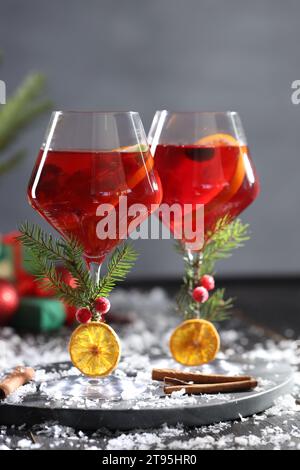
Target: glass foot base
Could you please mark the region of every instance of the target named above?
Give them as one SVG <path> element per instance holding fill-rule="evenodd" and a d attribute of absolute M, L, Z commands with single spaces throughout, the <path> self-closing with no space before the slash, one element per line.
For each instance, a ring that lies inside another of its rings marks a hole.
<path fill-rule="evenodd" d="M 136 382 L 134 378 L 125 377 L 121 378 L 112 375 L 104 378 L 91 378 L 83 376 L 71 376 L 45 383 L 42 385 L 41 390 L 50 397 L 57 398 L 63 397 L 66 398 L 77 397 L 90 399 L 119 401 L 120 400 L 128 400 L 137 398 L 146 390 L 147 386 L 146 384 Z"/>

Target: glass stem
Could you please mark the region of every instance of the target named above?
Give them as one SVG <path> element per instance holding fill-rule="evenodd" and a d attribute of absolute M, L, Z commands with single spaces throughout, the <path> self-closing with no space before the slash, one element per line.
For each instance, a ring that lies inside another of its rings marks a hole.
<path fill-rule="evenodd" d="M 100 275 L 102 263 L 92 262 L 89 264 L 91 277 L 94 284 L 98 284 L 100 280 Z"/>
<path fill-rule="evenodd" d="M 202 252 L 200 251 L 195 251 L 187 250 L 187 255 L 189 262 L 191 268 L 193 273 L 192 277 L 189 277 L 189 290 L 191 297 L 193 292 L 193 291 L 196 286 L 199 285 L 200 276 L 201 272 L 201 267 L 203 256 Z M 201 314 L 201 304 L 197 302 L 196 318 L 200 318 Z"/>
<path fill-rule="evenodd" d="M 90 262 L 89 265 L 90 272 L 91 278 L 94 284 L 94 285 L 98 285 L 100 280 L 100 276 L 101 268 L 102 264 L 100 263 L 94 262 Z M 95 321 L 101 321 L 101 314 L 98 312 L 93 308 L 91 309 L 92 313 L 92 320 Z"/>

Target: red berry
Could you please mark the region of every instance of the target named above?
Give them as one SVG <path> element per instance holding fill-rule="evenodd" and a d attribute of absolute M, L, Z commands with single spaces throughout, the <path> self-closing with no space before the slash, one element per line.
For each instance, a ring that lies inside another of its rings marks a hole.
<path fill-rule="evenodd" d="M 18 307 L 20 301 L 18 293 L 14 285 L 6 280 L 0 280 L 0 326 L 7 324 L 14 314 Z"/>
<path fill-rule="evenodd" d="M 55 295 L 55 289 L 52 287 L 46 286 L 42 284 L 44 283 L 35 283 L 33 294 L 34 295 L 38 297 L 54 297 Z M 56 269 L 57 274 L 61 274 L 60 275 L 63 281 L 64 282 L 69 286 L 73 288 L 77 287 L 76 281 L 69 271 L 65 268 L 62 266 L 57 266 Z M 47 281 L 47 277 L 43 280 Z"/>
<path fill-rule="evenodd" d="M 90 321 L 92 317 L 91 311 L 87 308 L 85 307 L 78 309 L 76 313 L 76 318 L 79 323 L 83 323 L 84 324 Z"/>
<path fill-rule="evenodd" d="M 110 309 L 110 302 L 107 298 L 103 297 L 100 297 L 95 300 L 94 306 L 97 312 L 101 313 L 102 314 L 106 314 Z"/>
<path fill-rule="evenodd" d="M 200 303 L 204 303 L 208 300 L 209 296 L 209 294 L 206 288 L 202 286 L 200 287 L 201 286 L 197 287 L 193 290 L 193 294 L 192 295 L 195 301 Z"/>
<path fill-rule="evenodd" d="M 77 310 L 75 306 L 69 305 L 66 303 L 64 303 L 66 317 L 65 320 L 65 324 L 68 326 L 72 326 L 76 319 L 76 314 Z"/>
<path fill-rule="evenodd" d="M 57 273 L 61 275 L 63 281 L 68 285 L 73 288 L 76 288 L 77 286 L 77 285 L 76 281 L 72 275 L 66 268 L 62 266 L 57 266 L 56 269 Z"/>
<path fill-rule="evenodd" d="M 215 282 L 214 277 L 208 274 L 206 274 L 201 277 L 200 284 L 209 291 L 214 289 L 215 287 Z"/>

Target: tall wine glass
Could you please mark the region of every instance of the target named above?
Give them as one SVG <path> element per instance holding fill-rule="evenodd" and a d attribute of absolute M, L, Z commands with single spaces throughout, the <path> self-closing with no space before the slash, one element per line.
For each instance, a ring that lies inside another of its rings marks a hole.
<path fill-rule="evenodd" d="M 99 281 L 100 267 L 107 254 L 144 220 L 149 216 L 161 199 L 161 190 L 160 183 L 153 168 L 153 159 L 150 153 L 142 124 L 138 112 L 93 112 L 57 111 L 53 113 L 28 186 L 28 195 L 31 206 L 64 237 L 75 237 L 84 248 L 84 254 L 95 282 Z M 102 393 L 107 397 L 110 389 L 107 384 L 107 380 L 114 380 L 107 377 Z M 138 213 L 129 209 L 136 204 L 143 205 Z M 107 223 L 109 215 L 114 216 L 112 225 Z M 98 383 L 96 396 L 101 396 L 101 390 Z M 70 387 L 68 382 L 64 387 L 64 394 Z"/>
<path fill-rule="evenodd" d="M 192 225 L 196 226 L 197 207 L 202 205 L 204 209 L 204 226 L 202 223 L 203 236 L 212 229 L 218 220 L 226 215 L 232 220 L 256 199 L 259 191 L 259 184 L 256 172 L 249 151 L 239 115 L 235 112 L 174 112 L 164 110 L 156 112 L 148 137 L 148 140 L 163 187 L 163 197 L 162 202 L 170 206 L 175 203 L 182 207 L 183 214 L 185 205 L 189 207 Z M 199 267 L 201 263 L 201 246 L 191 247 L 182 230 L 182 242 L 186 250 L 186 254 L 195 268 L 195 283 L 199 281 Z M 174 217 L 167 219 L 161 218 L 175 234 L 184 222 L 184 217 Z"/>

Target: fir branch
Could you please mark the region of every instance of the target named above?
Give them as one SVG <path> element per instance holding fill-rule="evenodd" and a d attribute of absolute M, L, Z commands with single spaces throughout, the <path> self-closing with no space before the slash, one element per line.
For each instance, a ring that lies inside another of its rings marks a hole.
<path fill-rule="evenodd" d="M 1 108 L 0 115 L 0 150 L 4 150 L 16 137 L 21 130 L 26 126 L 38 115 L 48 109 L 50 109 L 51 103 L 47 100 L 37 103 L 35 101 L 41 94 L 45 85 L 45 78 L 40 74 L 33 74 L 28 77 L 11 98 L 7 101 L 6 105 Z"/>
<path fill-rule="evenodd" d="M 24 158 L 26 154 L 24 149 L 17 150 L 10 156 L 4 155 L 4 151 L 12 144 L 22 131 L 38 117 L 46 111 L 52 108 L 51 101 L 42 98 L 45 87 L 45 78 L 40 74 L 30 74 L 24 81 L 14 94 L 9 98 L 4 106 L 0 106 L 0 157 L 4 156 L 5 160 L 0 166 L 0 175 L 9 171 L 19 164 Z M 2 60 L 2 55 L 0 50 L 0 64 Z"/>
<path fill-rule="evenodd" d="M 118 282 L 124 280 L 126 276 L 133 266 L 137 258 L 137 254 L 131 245 L 125 245 L 115 250 L 111 257 L 106 275 L 100 280 L 99 284 L 95 285 L 91 277 L 84 259 L 84 255 L 83 248 L 75 238 L 61 239 L 56 239 L 36 225 L 30 225 L 27 221 L 19 227 L 21 234 L 19 239 L 27 249 L 30 259 L 32 268 L 37 280 L 47 287 L 53 288 L 57 296 L 72 305 L 79 307 L 85 306 L 90 308 L 93 313 L 94 319 L 98 319 L 97 314 L 94 310 L 94 301 L 99 297 L 107 297 Z M 70 286 L 63 281 L 61 273 L 57 272 L 56 267 L 57 262 L 62 263 L 67 270 L 71 273 L 77 283 L 75 288 Z"/>
<path fill-rule="evenodd" d="M 60 243 L 63 250 L 65 256 L 64 263 L 67 270 L 69 270 L 72 275 L 76 281 L 76 287 L 83 292 L 92 290 L 94 286 L 88 269 L 87 264 L 84 259 L 84 252 L 82 247 L 79 243 L 74 237 L 70 237 L 67 241 L 63 240 Z"/>
<path fill-rule="evenodd" d="M 118 282 L 123 281 L 126 277 L 128 273 L 132 268 L 136 261 L 137 257 L 137 253 L 130 244 L 125 244 L 120 248 L 116 248 L 113 254 L 110 259 L 107 270 L 107 274 L 102 278 L 97 286 L 95 286 L 93 296 L 95 300 L 98 296 L 107 297 Z"/>
<path fill-rule="evenodd" d="M 20 240 L 26 248 L 32 252 L 33 270 L 35 267 L 35 263 L 41 259 L 43 259 L 54 262 L 62 262 L 66 268 L 72 275 L 75 279 L 77 289 L 83 292 L 92 290 L 93 284 L 86 264 L 83 258 L 83 249 L 75 238 L 69 238 L 68 240 L 56 239 L 36 225 L 31 225 L 26 221 L 19 229 L 21 233 Z"/>
<path fill-rule="evenodd" d="M 30 225 L 27 221 L 19 226 L 19 231 L 22 233 L 19 239 L 23 244 L 26 247 L 32 252 L 39 256 L 47 259 L 53 261 L 65 261 L 65 256 L 64 251 L 62 245 L 62 240 L 55 239 L 52 235 L 47 233 L 41 229 L 38 225 Z"/>
<path fill-rule="evenodd" d="M 46 288 L 54 289 L 56 296 L 60 299 L 71 305 L 79 307 L 83 307 L 88 304 L 88 300 L 84 294 L 80 291 L 71 287 L 63 281 L 61 273 L 57 272 L 56 267 L 54 263 L 48 261 L 44 258 L 38 259 L 38 257 L 35 261 L 35 265 L 39 267 L 39 271 L 36 271 L 36 276 L 38 281 Z"/>
<path fill-rule="evenodd" d="M 246 241 L 250 238 L 249 233 L 249 225 L 243 223 L 239 218 L 231 222 L 229 218 L 226 215 L 224 218 L 220 219 L 212 231 L 208 232 L 202 251 L 203 255 L 201 268 L 203 273 L 214 274 L 214 267 L 217 261 L 228 258 L 228 257 L 232 256 L 232 251 L 243 246 L 245 241 Z"/>
<path fill-rule="evenodd" d="M 225 288 L 221 289 L 216 289 L 206 302 L 201 306 L 201 318 L 209 320 L 213 322 L 216 321 L 221 321 L 227 319 L 230 311 L 233 307 L 233 298 L 224 299 L 225 293 Z"/>
<path fill-rule="evenodd" d="M 191 296 L 191 293 L 189 288 L 187 288 L 186 284 L 183 284 L 180 289 L 176 297 L 177 307 L 178 311 L 182 314 L 183 314 L 185 320 L 186 320 L 194 318 L 200 318 L 200 315 L 199 304 L 195 302 Z M 201 313 L 201 318 L 202 316 L 202 311 Z"/>
<path fill-rule="evenodd" d="M 191 296 L 186 288 L 185 282 L 180 288 L 176 296 L 177 309 L 178 309 L 180 313 L 182 313 L 185 319 L 189 319 L 190 317 Z"/>
<path fill-rule="evenodd" d="M 220 321 L 228 318 L 229 312 L 233 306 L 233 298 L 225 299 L 225 289 L 216 289 L 210 296 L 207 302 L 201 305 L 193 300 L 192 293 L 202 275 L 207 274 L 215 275 L 215 266 L 218 261 L 228 258 L 232 255 L 232 251 L 243 246 L 245 241 L 249 239 L 249 225 L 243 223 L 238 219 L 232 221 L 229 216 L 225 216 L 217 221 L 216 225 L 206 234 L 204 244 L 201 253 L 197 256 L 189 256 L 182 243 L 176 242 L 176 251 L 180 253 L 183 257 L 185 268 L 185 272 L 182 285 L 176 299 L 178 311 L 186 318 L 204 318 L 211 321 Z"/>

